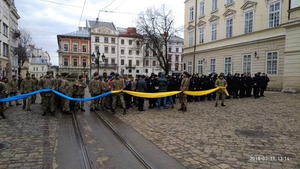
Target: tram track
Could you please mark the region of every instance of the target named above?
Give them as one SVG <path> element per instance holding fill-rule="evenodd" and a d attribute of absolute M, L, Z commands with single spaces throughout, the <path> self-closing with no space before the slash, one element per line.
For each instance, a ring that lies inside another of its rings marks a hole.
<path fill-rule="evenodd" d="M 124 152 L 130 152 L 135 159 L 131 158 L 128 158 L 128 153 L 125 154 L 122 158 L 127 161 L 125 165 L 132 166 L 144 166 L 138 168 L 144 168 L 149 169 L 156 168 L 151 166 L 144 158 L 134 146 L 130 143 L 128 141 L 108 119 L 104 117 L 103 112 L 95 111 L 97 112 L 89 112 L 88 118 L 82 119 L 88 112 L 77 112 L 72 114 L 72 121 L 77 139 L 81 149 L 84 166 L 85 169 L 92 169 L 96 168 L 101 167 L 97 162 L 98 161 L 94 154 L 91 153 L 91 147 L 89 147 L 88 140 L 92 138 L 86 138 L 84 132 L 85 132 L 82 125 L 82 120 L 87 120 L 86 123 L 89 124 L 93 124 L 91 128 L 92 131 L 96 131 L 100 132 L 104 130 L 108 130 L 112 136 L 108 137 L 113 138 L 120 144 L 119 147 L 122 146 L 127 149 Z M 109 149 L 108 147 L 104 147 L 101 145 L 97 145 L 103 149 Z M 97 136 L 102 133 L 92 133 Z M 77 116 L 81 116 L 81 123 Z M 94 121 L 89 121 L 89 118 L 93 118 Z M 109 166 L 108 168 L 116 168 L 113 166 Z M 106 127 L 106 129 L 103 129 L 102 125 Z M 102 128 L 100 131 L 98 127 Z M 118 150 L 123 152 L 125 150 Z M 105 154 L 105 153 L 99 155 L 101 156 Z M 108 132 L 102 132 L 106 134 Z M 95 137 L 93 140 L 97 140 Z M 111 158 L 112 161 L 115 158 Z M 106 165 L 103 162 L 102 165 Z M 128 168 L 127 166 L 122 168 Z M 111 151 L 116 151 L 115 149 Z M 115 162 L 111 162 L 112 164 Z M 96 147 L 93 148 L 96 149 Z"/>

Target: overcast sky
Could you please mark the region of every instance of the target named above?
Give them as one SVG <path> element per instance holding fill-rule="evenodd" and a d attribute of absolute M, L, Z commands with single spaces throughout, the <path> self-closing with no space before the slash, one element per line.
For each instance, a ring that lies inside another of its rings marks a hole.
<path fill-rule="evenodd" d="M 112 22 L 116 25 L 114 26 L 127 28 L 128 27 L 135 26 L 135 20 L 139 12 L 144 11 L 151 6 L 158 7 L 165 5 L 167 10 L 172 10 L 175 21 L 176 27 L 182 27 L 184 23 L 184 0 L 15 0 L 16 7 L 21 18 L 19 20 L 19 27 L 26 30 L 30 33 L 34 43 L 35 43 L 36 47 L 41 48 L 49 53 L 51 57 L 51 61 L 52 65 L 58 65 L 58 55 L 57 35 L 69 33 L 78 30 L 78 26 L 85 26 L 86 20 L 94 20 L 99 16 L 100 21 Z M 99 12 L 99 10 L 111 11 L 109 12 Z"/>

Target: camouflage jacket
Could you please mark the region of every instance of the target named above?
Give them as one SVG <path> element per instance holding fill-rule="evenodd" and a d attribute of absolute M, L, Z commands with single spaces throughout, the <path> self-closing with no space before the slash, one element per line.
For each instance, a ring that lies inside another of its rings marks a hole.
<path fill-rule="evenodd" d="M 28 93 L 33 91 L 33 80 L 30 78 L 24 78 L 21 83 L 20 88 L 21 93 Z"/>
<path fill-rule="evenodd" d="M 89 82 L 88 87 L 89 91 L 91 95 L 99 95 L 101 93 L 101 89 L 102 89 L 101 83 L 100 81 L 96 79 L 93 79 Z"/>
<path fill-rule="evenodd" d="M 17 80 L 11 79 L 13 80 L 9 81 L 8 85 L 9 83 L 8 87 L 9 85 L 9 93 L 17 93 L 18 91 L 18 84 Z"/>
<path fill-rule="evenodd" d="M 74 90 L 75 90 L 74 92 L 75 96 L 84 96 L 85 92 L 85 89 L 87 86 L 84 81 L 84 80 L 81 79 L 79 80 L 78 81 L 74 83 Z"/>
<path fill-rule="evenodd" d="M 0 98 L 5 98 L 6 96 L 6 87 L 5 83 L 0 81 Z"/>

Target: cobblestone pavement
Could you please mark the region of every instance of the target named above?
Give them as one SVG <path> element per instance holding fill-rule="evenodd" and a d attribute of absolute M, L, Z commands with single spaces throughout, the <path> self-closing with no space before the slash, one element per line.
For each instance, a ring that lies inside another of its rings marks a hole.
<path fill-rule="evenodd" d="M 265 97 L 257 99 L 251 98 L 226 100 L 226 107 L 214 107 L 214 101 L 196 102 L 188 103 L 188 111 L 184 113 L 176 110 L 179 106 L 178 102 L 174 109 L 160 110 L 151 110 L 147 109 L 143 112 L 138 112 L 135 107 L 124 116 L 119 113 L 115 115 L 128 124 L 171 156 L 188 168 L 215 168 L 219 169 L 232 168 L 269 168 L 296 169 L 300 167 L 300 94 L 288 94 L 273 92 L 267 92 Z M 30 113 L 22 110 L 21 106 L 9 108 L 5 113 L 8 119 L 0 119 L 0 169 L 5 168 L 20 168 L 24 169 L 31 168 L 52 168 L 53 164 L 59 129 L 57 116 L 41 116 L 41 104 L 34 104 Z"/>
<path fill-rule="evenodd" d="M 134 107 L 128 114 L 124 116 L 119 113 L 116 114 L 120 119 L 130 125 L 141 134 L 184 165 L 188 168 L 210 168 L 214 169 L 237 168 L 271 168 L 294 169 L 300 168 L 300 94 L 287 94 L 275 92 L 267 92 L 264 97 L 258 99 L 250 98 L 225 100 L 226 107 L 214 107 L 214 101 L 194 102 L 188 104 L 188 111 L 184 113 L 177 111 L 179 104 L 176 105 L 174 109 L 160 110 L 147 110 L 143 112 L 138 112 Z"/>
<path fill-rule="evenodd" d="M 12 107 L 5 111 L 7 118 L 5 119 L 0 118 L 0 168 L 3 169 L 19 168 L 24 169 L 34 168 L 35 169 L 48 169 L 52 168 L 53 156 L 56 142 L 58 125 L 56 117 L 48 116 L 42 116 L 41 107 L 40 103 L 36 103 L 31 106 L 32 111 L 26 111 L 22 110 L 22 106 Z"/>

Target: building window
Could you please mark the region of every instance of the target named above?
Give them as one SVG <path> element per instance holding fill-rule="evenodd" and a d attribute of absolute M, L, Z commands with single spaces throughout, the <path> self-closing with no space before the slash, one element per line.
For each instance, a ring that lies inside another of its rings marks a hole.
<path fill-rule="evenodd" d="M 114 54 L 115 54 L 116 50 L 115 51 L 115 47 L 111 47 L 111 53 Z"/>
<path fill-rule="evenodd" d="M 3 25 L 3 36 L 4 34 L 7 38 L 8 36 L 8 31 L 9 31 L 8 27 L 4 22 Z"/>
<path fill-rule="evenodd" d="M 229 5 L 227 4 L 231 4 L 235 1 L 233 0 L 226 0 L 226 4 Z"/>
<path fill-rule="evenodd" d="M 217 0 L 212 0 L 212 11 L 216 11 L 218 8 Z"/>
<path fill-rule="evenodd" d="M 179 48 L 176 48 L 176 53 L 180 52 L 179 51 Z"/>
<path fill-rule="evenodd" d="M 73 59 L 73 66 L 78 66 L 78 59 Z"/>
<path fill-rule="evenodd" d="M 136 70 L 136 73 L 139 73 L 139 70 Z"/>
<path fill-rule="evenodd" d="M 95 38 L 95 42 L 99 42 L 99 36 L 96 36 Z"/>
<path fill-rule="evenodd" d="M 128 50 L 128 55 L 132 55 L 132 50 Z"/>
<path fill-rule="evenodd" d="M 193 46 L 193 40 L 194 32 L 193 31 L 189 31 L 189 46 Z"/>
<path fill-rule="evenodd" d="M 99 50 L 99 46 L 95 46 L 95 51 L 98 52 Z"/>
<path fill-rule="evenodd" d="M 149 51 L 147 49 L 146 54 L 145 56 L 149 56 Z"/>
<path fill-rule="evenodd" d="M 146 60 L 145 66 L 146 65 L 148 68 L 149 64 L 149 60 Z"/>
<path fill-rule="evenodd" d="M 63 59 L 64 63 L 63 61 L 64 65 L 64 66 L 68 66 L 68 58 L 65 58 Z"/>
<path fill-rule="evenodd" d="M 116 43 L 116 39 L 115 38 L 111 38 L 111 43 L 114 44 Z"/>
<path fill-rule="evenodd" d="M 278 52 L 268 52 L 267 55 L 267 74 L 277 74 L 278 57 Z"/>
<path fill-rule="evenodd" d="M 115 59 L 111 59 L 111 64 L 115 64 Z"/>
<path fill-rule="evenodd" d="M 172 48 L 171 47 L 168 48 L 170 53 L 171 51 L 172 53 Z"/>
<path fill-rule="evenodd" d="M 216 72 L 216 59 L 211 59 L 210 62 L 210 72 Z"/>
<path fill-rule="evenodd" d="M 124 65 L 124 59 L 121 59 L 121 65 Z"/>
<path fill-rule="evenodd" d="M 155 67 L 156 65 L 156 61 L 153 61 L 152 66 Z"/>
<path fill-rule="evenodd" d="M 187 67 L 187 72 L 190 74 L 192 74 L 192 62 L 190 62 L 192 61 L 188 62 Z"/>
<path fill-rule="evenodd" d="M 130 40 L 129 41 L 129 45 L 132 45 L 132 42 L 134 41 Z"/>
<path fill-rule="evenodd" d="M 205 43 L 204 42 L 204 27 L 200 27 L 199 30 L 199 44 Z"/>
<path fill-rule="evenodd" d="M 198 74 L 203 74 L 203 60 L 201 59 L 202 60 L 198 60 Z"/>
<path fill-rule="evenodd" d="M 246 74 L 251 74 L 251 55 L 244 55 L 243 58 L 243 73 Z"/>
<path fill-rule="evenodd" d="M 270 28 L 279 26 L 280 22 L 280 1 L 273 3 L 269 5 L 269 26 Z"/>
<path fill-rule="evenodd" d="M 121 55 L 124 55 L 125 54 L 125 50 L 123 49 L 121 49 Z"/>
<path fill-rule="evenodd" d="M 140 55 L 140 51 L 138 50 L 136 50 L 136 55 L 139 56 Z"/>
<path fill-rule="evenodd" d="M 194 19 L 194 7 L 191 7 L 189 13 L 189 21 L 193 21 Z"/>
<path fill-rule="evenodd" d="M 109 48 L 110 47 L 106 46 L 104 48 L 104 53 L 109 53 Z"/>
<path fill-rule="evenodd" d="M 87 45 L 82 45 L 82 52 L 87 52 Z"/>
<path fill-rule="evenodd" d="M 226 20 L 226 38 L 228 38 L 232 37 L 233 29 L 233 18 L 232 17 L 227 19 Z"/>
<path fill-rule="evenodd" d="M 138 60 L 136 60 L 136 66 L 140 66 L 140 61 Z"/>
<path fill-rule="evenodd" d="M 87 66 L 87 60 L 86 59 L 82 59 L 82 66 L 85 67 Z"/>
<path fill-rule="evenodd" d="M 225 75 L 230 74 L 231 74 L 232 66 L 232 62 L 231 57 L 225 57 L 224 68 L 226 69 L 224 71 Z"/>
<path fill-rule="evenodd" d="M 124 39 L 121 39 L 121 44 L 124 45 Z"/>
<path fill-rule="evenodd" d="M 109 43 L 109 38 L 108 37 L 104 37 L 104 43 Z"/>
<path fill-rule="evenodd" d="M 211 40 L 214 41 L 217 39 L 217 23 L 212 23 L 211 28 Z"/>
<path fill-rule="evenodd" d="M 178 62 L 179 62 L 179 55 L 175 55 L 175 61 Z"/>
<path fill-rule="evenodd" d="M 200 18 L 202 15 L 203 17 L 205 13 L 204 9 L 205 9 L 204 3 L 205 5 L 204 0 L 202 0 L 200 3 L 200 9 L 199 7 L 200 11 L 199 9 Z"/>
<path fill-rule="evenodd" d="M 73 52 L 78 52 L 78 44 L 73 44 Z"/>
<path fill-rule="evenodd" d="M 131 67 L 132 67 L 132 60 L 128 60 L 128 66 Z"/>
<path fill-rule="evenodd" d="M 244 32 L 245 34 L 253 32 L 253 11 L 249 11 L 245 13 L 245 27 Z"/>
<path fill-rule="evenodd" d="M 68 44 L 64 44 L 64 51 L 69 51 L 68 47 L 70 46 Z"/>

